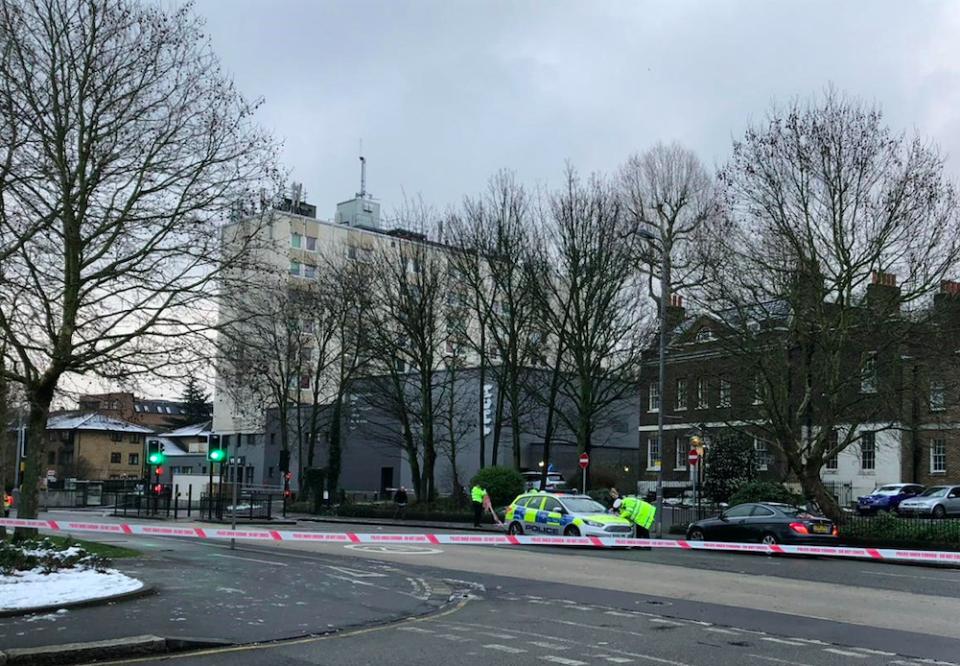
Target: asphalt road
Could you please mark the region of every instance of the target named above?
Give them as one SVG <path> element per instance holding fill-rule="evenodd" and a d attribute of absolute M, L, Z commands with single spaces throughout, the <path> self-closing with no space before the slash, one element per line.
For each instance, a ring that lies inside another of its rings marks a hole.
<path fill-rule="evenodd" d="M 297 642 L 175 657 L 171 664 L 417 664 L 421 666 L 460 664 L 667 664 L 686 666 L 735 663 L 825 666 L 836 664 L 920 664 L 922 659 L 960 662 L 960 571 L 852 561 L 676 551 L 615 551 L 592 549 L 294 543 L 242 544 L 234 555 L 253 560 L 281 586 L 299 569 L 309 573 L 308 580 L 329 563 L 381 573 L 376 567 L 393 567 L 416 579 L 445 582 L 452 589 L 474 589 L 467 601 L 453 600 L 442 616 L 412 622 L 406 621 Z M 172 551 L 224 552 L 221 545 L 170 539 L 149 539 Z M 312 524 L 298 526 L 298 530 L 402 532 L 403 528 Z M 391 591 L 373 590 L 369 605 Z M 138 537 L 129 537 L 130 544 L 143 543 Z M 144 624 L 136 634 L 152 629 Z"/>

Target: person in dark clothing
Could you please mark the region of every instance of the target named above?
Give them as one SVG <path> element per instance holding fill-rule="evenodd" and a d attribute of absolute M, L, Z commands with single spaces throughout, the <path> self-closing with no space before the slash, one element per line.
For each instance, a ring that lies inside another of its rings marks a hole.
<path fill-rule="evenodd" d="M 405 487 L 401 486 L 397 491 L 394 498 L 394 501 L 396 505 L 395 519 L 401 520 L 404 519 L 408 499 Z"/>

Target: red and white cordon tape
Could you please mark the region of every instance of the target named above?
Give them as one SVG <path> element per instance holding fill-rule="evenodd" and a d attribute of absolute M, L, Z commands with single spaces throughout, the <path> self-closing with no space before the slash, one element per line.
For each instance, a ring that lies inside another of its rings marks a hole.
<path fill-rule="evenodd" d="M 960 565 L 960 552 L 863 548 L 836 546 L 776 545 L 657 539 L 641 539 L 610 537 L 553 537 L 488 534 L 399 534 L 302 532 L 298 531 L 229 529 L 128 524 L 107 524 L 0 518 L 0 526 L 43 529 L 58 532 L 87 532 L 150 536 L 181 537 L 203 539 L 233 539 L 259 541 L 329 542 L 351 544 L 515 545 L 585 546 L 610 548 L 623 547 L 648 547 L 674 549 L 807 555 L 950 564 Z"/>

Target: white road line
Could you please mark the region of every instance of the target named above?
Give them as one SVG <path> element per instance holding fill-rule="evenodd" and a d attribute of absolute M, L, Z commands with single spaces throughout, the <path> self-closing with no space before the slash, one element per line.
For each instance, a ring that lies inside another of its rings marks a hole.
<path fill-rule="evenodd" d="M 866 648 L 859 648 L 855 647 L 850 649 L 855 651 L 862 652 L 873 655 L 886 656 L 897 656 L 896 653 L 878 650 Z"/>
<path fill-rule="evenodd" d="M 663 658 L 620 650 L 607 648 L 607 651 L 643 660 L 651 661 L 655 663 L 664 664 L 671 666 L 692 666 L 686 663 Z"/>
<path fill-rule="evenodd" d="M 762 637 L 760 640 L 781 644 L 802 647 L 808 646 L 802 642 L 782 639 L 778 638 L 770 637 Z"/>
<path fill-rule="evenodd" d="M 556 641 L 564 643 L 578 643 L 578 641 L 561 637 L 554 636 L 536 633 L 531 631 L 525 631 L 526 636 L 546 639 L 552 641 Z M 460 622 L 461 625 L 469 627 L 496 630 L 500 629 L 497 627 L 483 624 L 464 622 Z"/>
<path fill-rule="evenodd" d="M 541 641 L 529 641 L 529 645 L 530 644 L 543 649 L 550 649 L 560 651 L 570 649 L 566 646 L 561 646 Z"/>
<path fill-rule="evenodd" d="M 726 634 L 727 635 L 736 635 L 734 636 L 740 635 L 739 632 L 734 631 L 715 627 L 708 627 L 704 630 L 710 632 Z"/>
<path fill-rule="evenodd" d="M 418 627 L 410 626 L 406 626 L 404 627 L 399 627 L 398 630 L 403 631 L 407 631 L 412 633 L 431 634 L 437 633 L 435 631 Z"/>
<path fill-rule="evenodd" d="M 648 621 L 655 623 L 673 626 L 685 626 L 684 623 L 674 621 L 665 619 L 657 618 L 652 618 Z"/>
<path fill-rule="evenodd" d="M 886 572 L 875 572 L 867 570 L 863 570 L 860 572 L 878 576 L 883 576 L 901 578 L 926 580 L 944 582 L 956 583 L 960 584 L 960 579 L 954 578 L 934 577 L 892 573 Z"/>
<path fill-rule="evenodd" d="M 540 660 L 564 665 L 565 666 L 587 666 L 587 662 L 561 657 L 554 655 L 539 656 Z"/>
<path fill-rule="evenodd" d="M 481 646 L 485 648 L 511 654 L 517 654 L 524 653 L 527 651 L 524 649 L 516 648 L 508 646 L 495 644 Z"/>
<path fill-rule="evenodd" d="M 790 666 L 813 666 L 803 662 L 798 662 L 787 660 L 770 657 L 755 654 L 751 654 L 748 656 L 758 659 L 780 664 L 784 664 Z"/>
<path fill-rule="evenodd" d="M 450 634 L 437 634 L 436 638 L 444 639 L 452 642 L 463 643 L 467 642 L 471 642 L 471 639 L 465 637 L 460 635 Z"/>
<path fill-rule="evenodd" d="M 605 660 L 609 662 L 620 664 L 632 663 L 635 660 L 631 659 L 622 657 L 604 657 Z"/>
<path fill-rule="evenodd" d="M 608 615 L 618 617 L 626 617 L 631 618 L 636 616 L 629 613 L 625 613 L 616 611 L 606 611 L 605 614 Z"/>
<path fill-rule="evenodd" d="M 500 639 L 512 640 L 516 640 L 516 636 L 500 633 L 480 631 L 476 634 Z"/>
<path fill-rule="evenodd" d="M 275 566 L 286 567 L 288 564 L 272 561 L 263 560 L 252 558 L 235 556 L 231 555 L 216 553 L 207 555 L 210 557 L 226 558 L 231 559 L 254 562 Z"/>
<path fill-rule="evenodd" d="M 824 648 L 823 651 L 844 656 L 861 658 L 864 659 L 868 658 L 867 654 L 860 653 L 847 650 L 843 650 L 834 648 Z"/>

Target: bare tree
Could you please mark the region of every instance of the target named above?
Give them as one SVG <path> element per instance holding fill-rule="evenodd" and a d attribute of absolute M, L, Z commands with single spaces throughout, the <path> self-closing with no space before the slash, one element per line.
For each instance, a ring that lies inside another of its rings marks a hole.
<path fill-rule="evenodd" d="M 191 361 L 192 344 L 212 327 L 209 298 L 217 273 L 238 259 L 221 252 L 217 223 L 235 202 L 247 198 L 273 176 L 274 143 L 252 123 L 257 104 L 246 101 L 223 74 L 197 19 L 185 8 L 169 11 L 124 0 L 28 0 L 0 3 L 0 134 L 4 148 L 0 165 L 0 265 L 0 331 L 7 344 L 6 378 L 24 386 L 30 406 L 30 445 L 19 510 L 21 517 L 36 518 L 46 418 L 57 385 L 66 373 L 95 374 L 115 380 L 139 373 L 180 374 L 181 363 Z"/>
<path fill-rule="evenodd" d="M 924 323 L 927 299 L 959 264 L 960 238 L 955 187 L 943 177 L 943 160 L 936 148 L 891 132 L 883 123 L 881 111 L 829 89 L 821 98 L 810 102 L 795 101 L 785 109 L 773 107 L 765 124 L 749 128 L 720 174 L 725 216 L 715 224 L 710 241 L 724 260 L 707 265 L 714 271 L 701 296 L 715 317 L 725 323 L 721 342 L 740 364 L 744 389 L 756 394 L 756 417 L 750 426 L 780 451 L 806 494 L 833 518 L 841 515 L 835 499 L 825 489 L 820 474 L 825 462 L 864 437 L 862 425 L 881 422 L 892 428 L 900 420 L 902 401 L 896 380 L 901 356 Z"/>
<path fill-rule="evenodd" d="M 442 353 L 463 353 L 452 339 L 448 339 L 443 328 L 448 312 L 458 307 L 449 288 L 449 269 L 445 252 L 431 244 L 423 233 L 396 234 L 389 244 L 384 240 L 373 251 L 375 281 L 371 282 L 370 355 L 378 361 L 370 366 L 370 372 L 379 375 L 371 380 L 375 403 L 399 419 L 402 442 L 407 455 L 418 501 L 430 501 L 436 496 L 435 471 L 437 456 L 436 406 L 437 402 L 436 371 L 442 368 Z M 436 214 L 420 200 L 406 204 L 397 217 L 403 227 L 425 230 L 435 226 Z"/>
<path fill-rule="evenodd" d="M 510 425 L 512 463 L 519 470 L 524 415 L 532 408 L 522 390 L 522 376 L 532 359 L 528 340 L 537 332 L 535 291 L 530 267 L 531 247 L 535 240 L 531 207 L 527 193 L 511 172 L 501 172 L 490 179 L 486 193 L 475 198 L 465 198 L 461 212 L 451 216 L 448 225 L 449 239 L 460 251 L 450 253 L 450 263 L 467 294 L 466 303 L 475 325 L 464 327 L 471 347 L 476 353 L 480 363 L 480 389 L 482 393 L 488 371 L 498 387 L 493 423 L 492 463 L 497 465 L 503 425 Z M 481 430 L 481 466 L 485 463 L 484 435 Z"/>
<path fill-rule="evenodd" d="M 630 242 L 632 225 L 612 184 L 597 175 L 585 184 L 569 167 L 564 186 L 550 197 L 546 242 L 540 264 L 544 272 L 538 283 L 540 290 L 540 316 L 549 334 L 555 362 L 548 406 L 575 436 L 580 452 L 590 452 L 596 430 L 608 420 L 621 400 L 636 395 L 642 349 L 648 335 L 641 274 L 634 262 L 635 252 Z M 566 405 L 563 409 L 555 409 L 557 397 Z"/>

